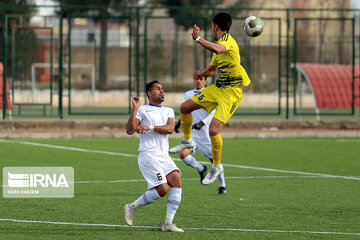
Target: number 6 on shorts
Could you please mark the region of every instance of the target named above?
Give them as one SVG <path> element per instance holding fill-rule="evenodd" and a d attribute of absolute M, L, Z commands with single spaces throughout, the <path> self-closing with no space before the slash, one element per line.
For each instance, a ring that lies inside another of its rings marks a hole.
<path fill-rule="evenodd" d="M 159 174 L 158 172 L 157 177 L 160 182 L 162 179 L 163 179 L 160 172 Z"/>

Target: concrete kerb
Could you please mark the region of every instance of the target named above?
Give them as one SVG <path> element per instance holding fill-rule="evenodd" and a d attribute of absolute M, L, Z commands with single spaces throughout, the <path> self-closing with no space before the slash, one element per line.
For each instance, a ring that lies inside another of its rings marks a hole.
<path fill-rule="evenodd" d="M 360 137 L 360 121 L 350 120 L 323 120 L 319 121 L 315 120 L 233 120 L 223 129 L 222 136 L 225 138 L 287 138 L 310 137 L 340 137 L 347 138 L 349 137 L 356 138 Z M 0 121 L 0 138 L 94 138 L 106 138 L 139 137 L 138 133 L 131 136 L 126 134 L 125 129 L 127 120 L 120 120 L 8 120 Z M 173 138 L 182 138 L 182 133 L 169 135 Z"/>

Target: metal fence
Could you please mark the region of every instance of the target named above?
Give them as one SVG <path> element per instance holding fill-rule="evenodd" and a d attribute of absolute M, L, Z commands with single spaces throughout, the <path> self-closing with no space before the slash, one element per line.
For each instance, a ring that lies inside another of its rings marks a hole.
<path fill-rule="evenodd" d="M 249 87 L 244 88 L 244 99 L 234 115 L 287 119 L 303 117 L 336 116 L 358 119 L 358 106 L 360 86 L 358 72 L 360 58 L 360 24 L 358 11 L 349 9 L 234 9 L 193 7 L 189 8 L 98 6 L 34 6 L 0 5 L 1 21 L 0 60 L 3 64 L 1 99 L 2 118 L 37 117 L 47 117 L 66 118 L 79 115 L 90 116 L 115 115 L 128 115 L 131 110 L 131 96 L 138 95 L 146 103 L 144 88 L 146 82 L 156 79 L 161 81 L 165 88 L 166 94 L 165 104 L 178 110 L 179 106 L 183 100 L 185 91 L 192 88 L 192 75 L 195 70 L 207 67 L 211 58 L 211 53 L 195 43 L 190 35 L 193 24 L 197 24 L 201 29 L 202 37 L 212 41 L 211 28 L 212 17 L 219 11 L 228 11 L 233 17 L 233 25 L 229 33 L 237 40 L 240 50 L 242 64 L 247 71 L 252 81 Z M 348 65 L 352 67 L 350 96 L 352 103 L 351 107 L 317 109 L 315 95 L 311 86 L 298 82 L 296 63 Z M 247 37 L 241 28 L 244 18 L 251 15 L 261 16 L 265 24 L 265 29 L 262 35 L 256 38 Z M 11 110 L 7 109 L 10 94 Z M 217 80 L 215 75 L 209 82 Z M 11 91 L 6 91 L 8 83 Z"/>

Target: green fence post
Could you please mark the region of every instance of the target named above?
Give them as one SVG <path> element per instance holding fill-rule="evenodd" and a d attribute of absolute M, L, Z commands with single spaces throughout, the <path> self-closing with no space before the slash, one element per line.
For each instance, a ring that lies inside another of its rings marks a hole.
<path fill-rule="evenodd" d="M 147 78 L 148 65 L 147 56 L 147 48 L 148 32 L 148 16 L 145 16 L 145 20 L 144 26 L 145 24 L 144 35 L 144 58 L 143 56 L 144 62 L 144 83 L 146 86 Z M 146 100 L 146 92 L 145 93 L 145 102 Z M 146 89 L 144 90 L 145 92 L 146 90 Z"/>
<path fill-rule="evenodd" d="M 53 54 L 54 44 L 53 33 L 53 29 L 51 29 L 51 33 L 50 48 L 50 104 L 52 110 L 53 102 Z"/>
<path fill-rule="evenodd" d="M 15 102 L 15 99 L 14 94 L 15 96 L 14 86 L 15 86 L 14 82 L 16 79 L 16 72 L 15 68 L 16 62 L 16 42 L 15 38 L 16 34 L 16 28 L 14 29 L 13 27 L 12 32 L 12 36 L 11 40 L 12 44 L 11 49 L 11 55 L 12 57 L 11 62 L 12 62 L 11 66 L 12 72 L 11 70 L 12 76 L 11 74 L 12 82 L 11 80 L 12 84 L 11 90 L 12 92 L 12 104 L 16 103 Z M 19 26 L 22 27 L 22 24 L 23 20 L 22 15 L 16 14 L 7 14 L 5 18 L 5 32 L 9 31 L 8 30 L 7 26 L 8 18 L 11 17 L 15 17 L 19 18 Z"/>
<path fill-rule="evenodd" d="M 67 44 L 66 49 L 67 47 L 68 65 L 67 69 L 68 85 L 68 114 L 70 115 L 72 114 L 71 109 L 71 64 L 72 60 L 71 55 L 71 37 L 72 25 L 71 23 L 74 17 L 67 15 L 68 23 L 68 31 Z M 101 74 L 99 74 L 99 82 L 101 88 Z"/>
<path fill-rule="evenodd" d="M 352 27 L 352 62 L 352 115 L 355 115 L 355 23 L 354 18 L 351 19 Z"/>
<path fill-rule="evenodd" d="M 5 119 L 6 117 L 6 102 L 7 94 L 6 90 L 7 66 L 7 35 L 6 31 L 3 31 L 3 71 L 3 95 L 2 93 L 3 100 L 2 113 L 2 118 Z M 6 22 L 5 18 L 6 12 L 6 8 L 4 5 L 3 8 L 4 10 L 2 11 L 3 15 L 3 21 L 1 22 L 5 23 Z"/>
<path fill-rule="evenodd" d="M 132 37 L 132 29 L 131 31 L 132 25 L 131 15 L 128 19 L 129 23 L 129 48 L 128 52 L 129 70 L 128 68 L 129 74 L 129 99 L 128 110 L 128 114 L 132 113 L 131 112 L 131 108 L 132 88 L 131 82 L 132 80 L 132 55 L 131 57 L 132 51 L 131 45 Z"/>
<path fill-rule="evenodd" d="M 297 20 L 299 20 L 295 18 L 294 20 L 294 24 L 293 43 L 293 59 L 292 64 L 293 62 L 294 66 L 292 70 L 293 80 L 293 114 L 296 115 L 297 115 L 296 106 L 296 99 L 297 81 L 296 73 L 297 55 Z"/>
<path fill-rule="evenodd" d="M 63 96 L 62 76 L 63 68 L 63 58 L 62 53 L 63 35 L 63 9 L 61 6 L 60 12 L 59 31 L 59 63 L 58 71 L 59 77 L 58 79 L 59 83 L 58 89 L 59 99 L 58 108 L 59 118 L 62 119 L 63 119 L 63 104 L 62 100 Z"/>
<path fill-rule="evenodd" d="M 137 24 L 136 33 L 136 70 L 136 74 L 137 92 L 137 96 L 141 95 L 140 94 L 140 82 L 139 78 L 140 66 L 139 67 L 140 63 L 139 59 L 140 57 L 140 8 L 138 7 L 137 6 L 136 11 Z"/>
<path fill-rule="evenodd" d="M 289 37 L 290 26 L 289 9 L 286 10 L 287 22 L 287 35 L 286 39 L 287 43 L 286 46 L 286 119 L 289 119 L 289 50 L 289 41 L 290 35 Z"/>
<path fill-rule="evenodd" d="M 278 93 L 279 97 L 278 104 L 278 115 L 281 115 L 281 95 L 282 91 L 281 86 L 281 78 L 282 74 L 281 61 L 282 48 L 281 43 L 281 20 L 279 17 L 279 30 L 278 28 L 279 33 L 278 38 L 279 36 L 278 45 L 278 57 L 279 55 L 278 64 L 278 77 L 279 75 L 278 82 Z"/>

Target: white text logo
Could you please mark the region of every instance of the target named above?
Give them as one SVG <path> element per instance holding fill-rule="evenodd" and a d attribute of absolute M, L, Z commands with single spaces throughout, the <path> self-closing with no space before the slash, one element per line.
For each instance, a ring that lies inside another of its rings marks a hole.
<path fill-rule="evenodd" d="M 11 187 L 31 187 L 29 188 L 36 187 L 50 187 L 48 186 L 55 187 L 69 187 L 69 185 L 66 178 L 64 174 L 60 174 L 58 178 L 56 173 L 51 175 L 49 174 L 13 174 L 9 172 L 8 175 L 8 186 Z"/>

